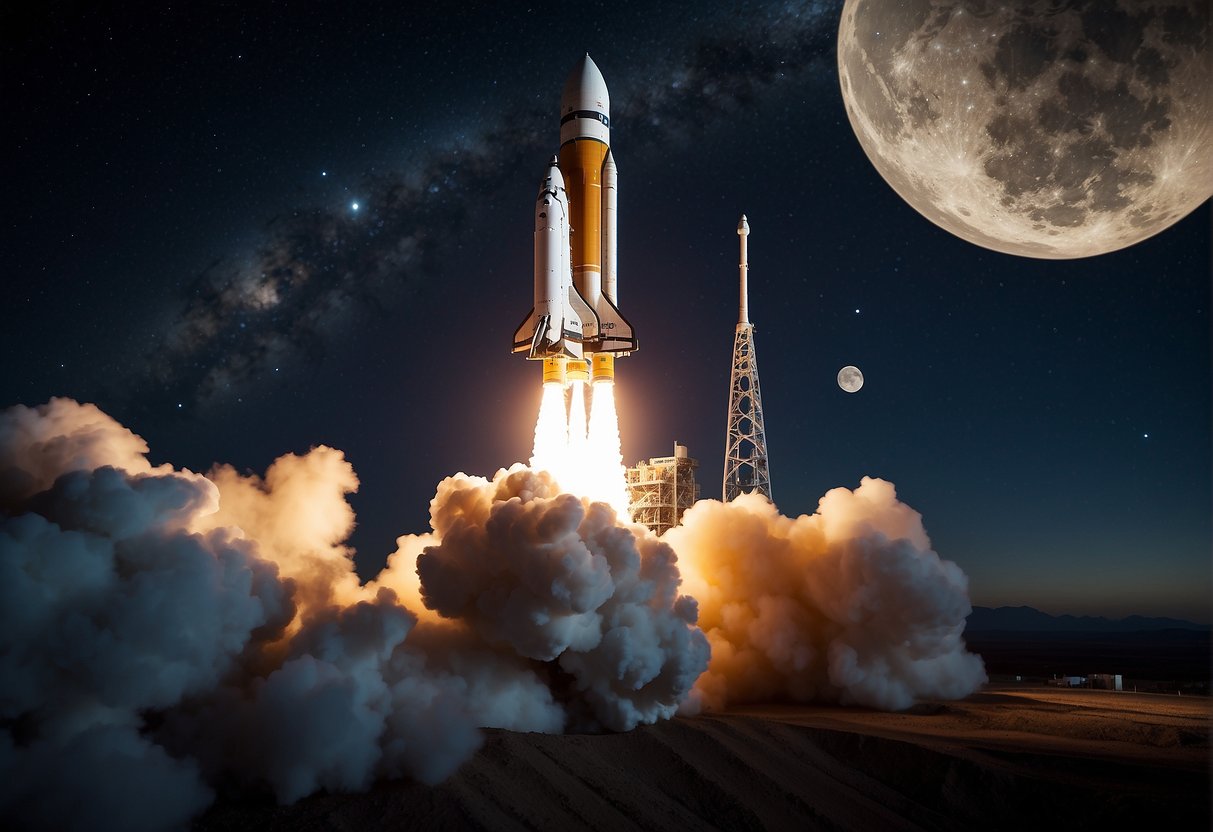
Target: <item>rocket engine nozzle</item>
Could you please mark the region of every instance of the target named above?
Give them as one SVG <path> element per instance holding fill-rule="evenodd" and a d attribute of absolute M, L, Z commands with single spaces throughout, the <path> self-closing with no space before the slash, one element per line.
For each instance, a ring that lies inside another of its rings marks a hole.
<path fill-rule="evenodd" d="M 563 356 L 546 357 L 543 363 L 543 384 L 554 383 L 560 384 L 563 387 L 567 382 L 567 358 Z"/>
<path fill-rule="evenodd" d="M 601 382 L 613 382 L 615 377 L 614 366 L 615 355 L 611 353 L 595 353 L 592 357 L 592 382 L 596 383 Z"/>

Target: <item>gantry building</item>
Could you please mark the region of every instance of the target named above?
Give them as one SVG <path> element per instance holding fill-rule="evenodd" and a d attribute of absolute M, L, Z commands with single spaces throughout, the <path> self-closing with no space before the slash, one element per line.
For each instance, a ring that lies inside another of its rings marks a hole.
<path fill-rule="evenodd" d="M 674 442 L 674 456 L 653 458 L 626 469 L 626 476 L 632 520 L 647 527 L 659 535 L 679 524 L 683 513 L 698 500 L 700 491 L 694 474 L 699 462 L 689 457 L 687 447 Z"/>

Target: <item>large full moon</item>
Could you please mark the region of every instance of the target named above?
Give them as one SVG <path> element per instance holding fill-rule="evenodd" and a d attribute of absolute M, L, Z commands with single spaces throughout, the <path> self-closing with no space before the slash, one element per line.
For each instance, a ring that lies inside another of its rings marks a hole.
<path fill-rule="evenodd" d="M 1209 0 L 845 0 L 838 40 L 838 63 L 843 97 L 850 122 L 867 155 L 895 191 L 932 222 L 972 243 L 1009 254 L 1058 259 L 1096 255 L 1132 245 L 1167 228 L 1213 195 L 1213 96 Z"/>

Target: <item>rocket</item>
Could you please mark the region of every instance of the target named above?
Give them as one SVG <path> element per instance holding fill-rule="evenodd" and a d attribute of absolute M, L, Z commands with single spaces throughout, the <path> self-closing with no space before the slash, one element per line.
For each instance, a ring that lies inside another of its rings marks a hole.
<path fill-rule="evenodd" d="M 613 380 L 615 355 L 626 355 L 638 348 L 633 328 L 617 307 L 617 203 L 618 173 L 610 146 L 609 95 L 602 74 L 587 54 L 566 80 L 560 105 L 560 144 L 558 156 L 549 163 L 536 200 L 534 242 L 534 305 L 513 336 L 513 352 L 525 352 L 528 359 L 544 361 L 544 381 L 563 381 L 567 378 L 586 378 L 591 364 L 593 381 Z"/>

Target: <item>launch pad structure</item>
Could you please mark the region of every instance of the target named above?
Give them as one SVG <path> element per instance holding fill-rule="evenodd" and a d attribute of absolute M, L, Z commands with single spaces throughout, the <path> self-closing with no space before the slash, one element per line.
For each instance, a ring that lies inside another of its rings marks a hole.
<path fill-rule="evenodd" d="M 750 229 L 746 216 L 742 215 L 737 228 L 740 241 L 740 286 L 739 319 L 735 332 L 730 388 L 722 493 L 724 502 L 729 502 L 742 493 L 759 493 L 771 500 L 771 486 L 753 326 L 748 317 L 748 237 Z"/>
<path fill-rule="evenodd" d="M 674 442 L 674 456 L 653 458 L 626 469 L 626 479 L 630 502 L 632 521 L 646 526 L 658 535 L 679 524 L 683 513 L 699 499 L 700 491 L 694 474 L 698 461 L 689 457 L 687 446 Z"/>

